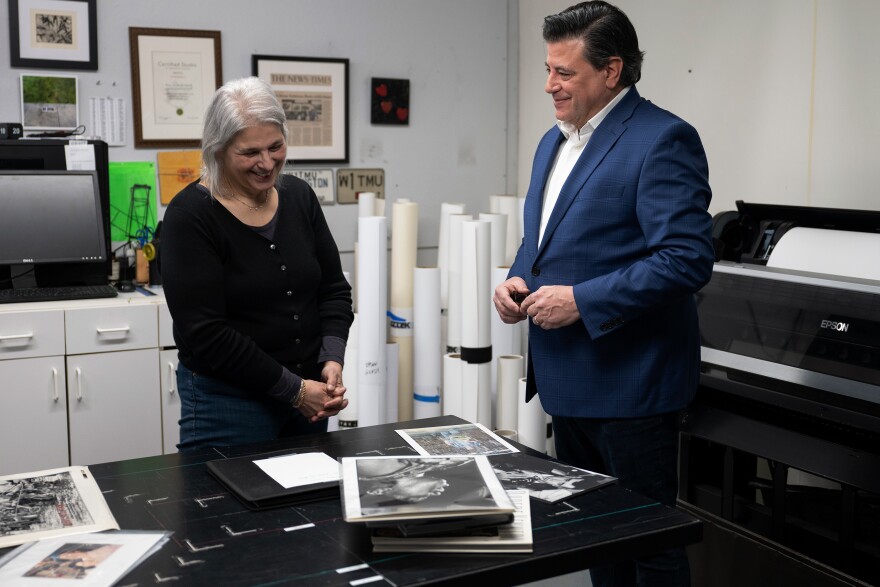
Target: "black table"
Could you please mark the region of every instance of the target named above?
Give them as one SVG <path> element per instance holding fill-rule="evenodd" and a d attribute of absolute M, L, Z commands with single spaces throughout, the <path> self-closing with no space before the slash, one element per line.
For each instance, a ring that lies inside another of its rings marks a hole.
<path fill-rule="evenodd" d="M 343 521 L 339 499 L 257 512 L 246 509 L 207 472 L 205 461 L 290 448 L 320 450 L 333 457 L 376 455 L 412 455 L 416 454 L 393 430 L 464 423 L 458 417 L 448 416 L 415 421 L 344 430 L 250 446 L 207 451 L 193 455 L 169 455 L 94 465 L 91 470 L 122 529 L 173 530 L 172 539 L 159 551 L 126 576 L 119 585 L 219 585 L 377 585 L 450 584 L 464 578 L 492 585 L 516 585 L 585 569 L 591 566 L 697 542 L 702 536 L 701 522 L 690 515 L 662 505 L 614 485 L 552 505 L 531 499 L 534 554 L 477 554 L 373 553 L 368 529 Z M 517 444 L 523 452 L 537 453 Z"/>

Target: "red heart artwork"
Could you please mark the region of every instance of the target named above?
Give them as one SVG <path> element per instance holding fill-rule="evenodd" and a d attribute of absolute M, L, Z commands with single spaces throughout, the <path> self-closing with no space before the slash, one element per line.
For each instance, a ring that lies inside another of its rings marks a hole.
<path fill-rule="evenodd" d="M 375 89 L 376 93 L 380 96 L 383 97 L 387 96 L 387 87 L 385 83 L 378 85 Z"/>
<path fill-rule="evenodd" d="M 397 116 L 399 120 L 403 121 L 407 120 L 408 114 L 408 108 L 399 107 L 396 111 Z"/>
<path fill-rule="evenodd" d="M 383 112 L 387 114 L 391 111 L 393 105 L 392 101 L 388 100 L 383 100 L 380 102 L 380 106 Z"/>

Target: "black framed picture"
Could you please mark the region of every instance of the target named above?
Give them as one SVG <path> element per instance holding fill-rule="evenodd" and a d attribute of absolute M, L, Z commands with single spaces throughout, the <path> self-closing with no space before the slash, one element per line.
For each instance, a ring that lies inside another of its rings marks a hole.
<path fill-rule="evenodd" d="M 410 118 L 410 106 L 409 102 L 410 88 L 409 79 L 371 78 L 371 123 L 386 125 L 408 125 Z"/>
<path fill-rule="evenodd" d="M 82 70 L 98 70 L 96 0 L 9 0 L 10 55 L 12 67 Z"/>
<path fill-rule="evenodd" d="M 294 57 L 259 55 L 252 55 L 253 74 L 270 84 L 274 90 L 285 111 L 288 130 L 288 146 L 287 159 L 293 162 L 326 163 L 347 163 L 349 156 L 348 143 L 349 127 L 348 118 L 349 102 L 348 59 L 336 58 Z"/>

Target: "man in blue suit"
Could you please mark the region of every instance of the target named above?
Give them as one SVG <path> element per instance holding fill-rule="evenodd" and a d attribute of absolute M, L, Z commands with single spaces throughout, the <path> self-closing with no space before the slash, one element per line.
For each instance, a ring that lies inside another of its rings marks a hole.
<path fill-rule="evenodd" d="M 495 289 L 494 302 L 501 319 L 509 324 L 530 318 L 527 399 L 538 393 L 543 407 L 553 418 L 557 457 L 573 465 L 615 476 L 622 486 L 674 507 L 677 493 L 678 412 L 690 403 L 699 381 L 700 345 L 694 294 L 710 279 L 713 261 L 708 164 L 700 139 L 693 126 L 640 97 L 635 85 L 640 78 L 642 58 L 635 29 L 622 11 L 604 2 L 584 2 L 544 19 L 543 35 L 546 43 L 547 91 L 552 97 L 558 124 L 544 135 L 537 148 L 524 209 L 524 238 L 507 280 Z M 690 578 L 684 548 L 660 555 L 591 570 L 594 585 L 688 585 Z"/>

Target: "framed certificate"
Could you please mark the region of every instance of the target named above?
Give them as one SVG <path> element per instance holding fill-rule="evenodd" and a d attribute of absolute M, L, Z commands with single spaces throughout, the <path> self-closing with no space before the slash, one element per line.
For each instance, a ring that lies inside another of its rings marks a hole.
<path fill-rule="evenodd" d="M 253 74 L 270 84 L 275 91 L 285 111 L 288 130 L 288 160 L 295 164 L 299 162 L 318 163 L 343 163 L 348 161 L 348 71 L 349 59 L 252 55 Z"/>
<path fill-rule="evenodd" d="M 133 28 L 129 29 L 131 57 L 135 148 L 199 147 L 203 127 L 205 111 L 216 89 L 221 85 L 222 73 L 221 48 L 221 33 L 217 31 Z"/>

